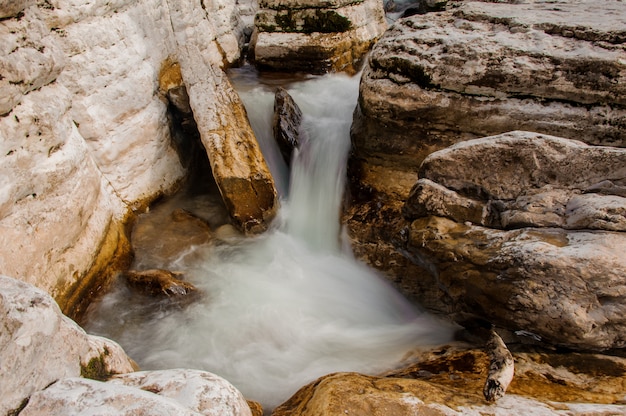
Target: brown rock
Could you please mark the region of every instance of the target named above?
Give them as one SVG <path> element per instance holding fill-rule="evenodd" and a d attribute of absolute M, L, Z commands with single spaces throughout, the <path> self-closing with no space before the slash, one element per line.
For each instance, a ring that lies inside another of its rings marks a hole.
<path fill-rule="evenodd" d="M 383 377 L 368 376 L 355 373 L 338 373 L 325 376 L 302 388 L 273 412 L 272 416 L 337 415 L 355 414 L 362 415 L 432 415 L 485 414 L 526 414 L 533 412 L 548 415 L 624 414 L 626 410 L 623 405 L 614 405 L 623 401 L 623 393 L 620 389 L 626 379 L 624 359 L 600 355 L 516 353 L 514 356 L 520 367 L 507 395 L 495 404 L 488 404 L 482 396 L 482 386 L 488 373 L 489 357 L 481 350 L 446 346 L 441 349 L 419 354 L 414 364 Z M 603 368 L 614 366 L 613 370 L 606 372 L 593 370 L 593 366 L 584 363 L 594 363 Z M 577 407 L 581 401 L 586 404 Z"/>
<path fill-rule="evenodd" d="M 139 271 L 132 270 L 126 271 L 124 275 L 129 285 L 147 294 L 154 295 L 164 295 L 169 297 L 176 296 L 185 296 L 197 292 L 195 286 L 180 279 L 184 275 L 181 273 L 158 269 L 153 269 L 149 270 Z"/>

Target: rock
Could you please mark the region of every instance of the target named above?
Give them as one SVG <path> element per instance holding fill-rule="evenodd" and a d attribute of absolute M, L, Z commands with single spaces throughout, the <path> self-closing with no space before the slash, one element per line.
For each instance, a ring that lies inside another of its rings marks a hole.
<path fill-rule="evenodd" d="M 0 385 L 0 413 L 4 414 L 21 407 L 25 400 L 35 393 L 62 378 L 84 376 L 96 377 L 134 371 L 134 363 L 126 355 L 119 345 L 112 341 L 102 338 L 88 335 L 77 325 L 62 314 L 58 306 L 48 294 L 26 283 L 4 276 L 0 276 L 0 318 L 3 330 L 0 334 L 0 357 L 3 375 Z"/>
<path fill-rule="evenodd" d="M 188 282 L 181 280 L 183 273 L 179 272 L 173 272 L 166 270 L 154 269 L 140 271 L 132 270 L 124 271 L 124 276 L 129 285 L 143 293 L 151 295 L 156 295 L 172 297 L 183 296 L 187 296 L 197 291 L 194 285 Z"/>
<path fill-rule="evenodd" d="M 250 43 L 250 47 L 256 65 L 262 68 L 286 71 L 304 71 L 310 73 L 322 73 L 334 71 L 357 72 L 362 58 L 387 27 L 381 1 L 367 0 L 331 2 L 324 0 L 265 0 L 259 3 L 259 10 L 255 18 L 255 26 Z"/>
<path fill-rule="evenodd" d="M 71 415 L 94 413 L 101 415 L 219 415 L 248 416 L 252 414 L 245 400 L 228 382 L 209 373 L 190 370 L 167 370 L 162 372 L 153 372 L 130 374 L 123 379 L 110 382 L 101 382 L 79 378 L 65 378 L 53 384 L 45 390 L 33 394 L 28 403 L 20 414 L 30 416 L 58 414 Z"/>
<path fill-rule="evenodd" d="M 291 163 L 293 151 L 299 147 L 300 143 L 300 127 L 302 120 L 302 112 L 289 93 L 283 87 L 278 87 L 275 94 L 273 122 L 272 124 L 274 136 L 284 160 L 289 166 Z"/>
<path fill-rule="evenodd" d="M 420 178 L 407 200 L 404 211 L 411 224 L 408 239 L 409 250 L 422 266 L 430 272 L 448 299 L 436 309 L 449 310 L 451 304 L 463 318 L 497 319 L 500 325 L 513 331 L 526 331 L 536 334 L 546 342 L 576 348 L 601 350 L 626 347 L 626 341 L 621 334 L 626 323 L 621 317 L 618 306 L 626 293 L 626 265 L 619 254 L 626 244 L 624 230 L 626 198 L 616 195 L 584 194 L 584 190 L 598 188 L 597 184 L 615 184 L 604 188 L 606 192 L 620 188 L 626 179 L 626 149 L 594 146 L 555 137 L 525 132 L 512 132 L 496 136 L 466 141 L 429 155 L 420 168 Z M 514 231 L 499 230 L 521 228 Z"/>
<path fill-rule="evenodd" d="M 591 260 L 602 263 L 573 276 L 591 280 L 607 271 L 607 284 L 623 285 L 611 269 L 624 270 L 613 247 L 604 255 L 592 253 L 595 242 L 609 239 L 613 245 L 622 246 L 624 161 L 620 147 L 625 147 L 625 100 L 624 2 L 609 1 L 599 11 L 592 2 L 493 2 L 450 2 L 446 11 L 399 19 L 374 46 L 361 80 L 360 95 L 351 132 L 353 148 L 349 166 L 351 201 L 344 214 L 356 255 L 383 271 L 397 287 L 429 309 L 463 319 L 453 305 L 475 290 L 475 274 L 490 273 L 488 286 L 506 280 L 499 270 L 507 261 L 531 282 L 551 273 L 570 276 L 569 259 L 583 265 Z M 579 142 L 543 141 L 539 152 L 533 134 L 522 134 L 529 147 L 525 156 L 497 150 L 472 159 L 473 171 L 485 179 L 492 175 L 494 186 L 465 183 L 458 174 L 458 187 L 420 171 L 421 163 L 434 152 L 468 140 L 521 129 L 573 139 Z M 623 344 L 617 335 L 623 325 L 602 293 L 588 305 L 576 288 L 567 320 L 578 331 L 600 325 L 599 333 L 585 340 L 557 325 L 541 334 L 543 341 L 601 349 Z M 512 304 L 489 316 L 518 314 L 528 306 L 517 303 L 534 282 L 524 290 L 507 294 L 492 292 L 460 308 L 475 317 L 492 306 L 493 297 Z M 532 326 L 531 318 L 509 322 L 517 331 Z M 403 214 L 422 223 L 408 227 L 398 218 L 400 206 Z M 465 289 L 441 283 L 455 274 Z M 540 269 L 539 262 L 548 262 L 563 255 L 548 271 Z M 554 291 L 567 298 L 566 287 Z M 496 254 L 507 240 L 506 253 Z M 444 245 L 429 238 L 448 240 Z M 420 225 L 437 231 L 419 230 Z M 448 239 L 452 231 L 458 240 Z M 621 288 L 613 292 L 620 299 Z M 512 253 L 517 243 L 520 253 Z M 587 147 L 581 142 L 602 147 Z"/>
<path fill-rule="evenodd" d="M 429 153 L 466 139 L 488 136 L 514 130 L 526 130 L 576 139 L 590 144 L 626 147 L 625 123 L 626 119 L 626 68 L 626 52 L 623 48 L 626 7 L 622 1 L 608 1 L 599 10 L 592 1 L 552 3 L 542 1 L 506 3 L 463 1 L 443 12 L 412 16 L 398 20 L 377 43 L 369 56 L 360 87 L 360 97 L 352 132 L 355 157 L 381 165 L 380 160 L 406 168 L 416 168 Z"/>
<path fill-rule="evenodd" d="M 218 416 L 227 415 L 248 416 L 252 414 L 249 406 L 242 394 L 231 384 L 224 379 L 207 371 L 174 369 L 173 370 L 145 371 L 114 376 L 109 383 L 132 387 L 157 394 L 174 400 L 193 411 L 206 416 Z"/>
<path fill-rule="evenodd" d="M 507 415 L 512 414 L 581 415 L 626 414 L 623 392 L 620 387 L 625 377 L 623 359 L 608 356 L 590 355 L 572 357 L 567 355 L 522 353 L 515 354 L 515 359 L 523 368 L 511 385 L 507 395 L 494 404 L 487 403 L 480 393 L 488 371 L 489 359 L 483 351 L 447 346 L 441 349 L 420 354 L 420 358 L 414 364 L 383 377 L 368 376 L 354 373 L 338 373 L 324 376 L 301 389 L 273 412 L 272 416 L 366 414 L 371 415 L 463 415 L 484 414 Z M 610 376 L 600 375 L 584 362 L 599 364 L 601 368 L 615 366 Z"/>
<path fill-rule="evenodd" d="M 469 221 L 475 224 L 507 229 L 525 227 L 558 227 L 566 229 L 594 229 L 616 231 L 626 231 L 626 197 L 613 194 L 613 190 L 619 190 L 626 182 L 626 150 L 612 147 L 590 146 L 580 142 L 528 132 L 509 132 L 501 135 L 466 141 L 432 154 L 423 161 L 419 174 L 420 178 L 408 197 L 404 214 L 411 219 L 429 215 L 445 216 L 459 222 Z M 602 189 L 602 193 L 585 193 L 590 189 Z M 610 185 L 602 188 L 598 188 L 598 184 Z"/>
<path fill-rule="evenodd" d="M 133 227 L 131 239 L 134 255 L 134 267 L 142 269 L 165 268 L 188 250 L 190 246 L 207 244 L 212 241 L 213 235 L 210 225 L 204 220 L 184 209 L 172 209 L 170 204 L 156 206 L 150 210 L 149 215 L 140 215 Z M 181 241 L 186 242 L 181 245 Z"/>

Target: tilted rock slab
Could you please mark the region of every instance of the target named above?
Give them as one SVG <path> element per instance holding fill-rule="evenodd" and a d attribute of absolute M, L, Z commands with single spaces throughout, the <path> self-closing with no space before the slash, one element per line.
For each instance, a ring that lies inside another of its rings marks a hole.
<path fill-rule="evenodd" d="M 214 177 L 228 211 L 236 226 L 245 233 L 257 233 L 266 230 L 278 210 L 278 195 L 274 181 L 247 117 L 244 105 L 225 74 L 207 54 L 203 52 L 203 48 L 189 39 L 193 32 L 193 28 L 175 27 L 179 46 L 177 57 L 180 63 L 181 77 L 188 94 L 189 100 L 202 142 L 207 152 Z M 175 13 L 184 13 L 182 9 Z"/>
<path fill-rule="evenodd" d="M 513 331 L 532 334 L 543 342 L 575 348 L 600 350 L 626 347 L 626 309 L 626 256 L 626 235 L 624 231 L 626 198 L 619 194 L 626 180 L 626 149 L 589 146 L 579 142 L 524 132 L 512 133 L 464 142 L 432 154 L 422 164 L 419 180 L 406 203 L 404 213 L 412 222 L 408 230 L 407 247 L 414 260 L 431 272 L 432 283 L 443 291 L 440 307 L 461 322 L 473 318 L 483 319 Z"/>
<path fill-rule="evenodd" d="M 255 26 L 250 45 L 255 64 L 260 67 L 278 70 L 301 71 L 312 73 L 320 73 L 342 71 L 353 73 L 357 71 L 364 55 L 387 28 L 383 7 L 380 1 L 372 0 L 342 1 L 336 2 L 321 0 L 264 0 L 259 3 L 259 10 L 255 18 Z"/>
<path fill-rule="evenodd" d="M 399 165 L 417 167 L 428 154 L 462 140 L 487 136 L 513 130 L 528 130 L 579 140 L 585 143 L 626 147 L 626 5 L 619 1 L 605 1 L 600 8 L 591 0 L 572 2 L 532 1 L 519 4 L 466 1 L 457 3 L 447 11 L 399 19 L 374 46 L 362 78 L 359 103 L 352 132 L 355 155 L 367 159 L 378 155 Z"/>

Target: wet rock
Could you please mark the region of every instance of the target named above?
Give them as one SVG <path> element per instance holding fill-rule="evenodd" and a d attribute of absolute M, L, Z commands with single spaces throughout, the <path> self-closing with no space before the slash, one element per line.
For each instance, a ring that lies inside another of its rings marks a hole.
<path fill-rule="evenodd" d="M 431 415 L 493 414 L 500 415 L 516 414 L 581 415 L 625 414 L 626 409 L 623 405 L 624 395 L 620 387 L 625 380 L 624 359 L 598 355 L 570 355 L 523 353 L 513 353 L 515 360 L 521 367 L 509 389 L 509 393 L 494 404 L 486 402 L 482 395 L 482 386 L 489 369 L 489 358 L 483 351 L 458 347 L 445 347 L 441 349 L 419 354 L 415 363 L 382 377 L 369 376 L 353 373 L 338 373 L 325 376 L 302 388 L 274 411 L 273 416 L 366 414 L 371 415 Z M 598 363 L 601 368 L 614 366 L 615 370 L 606 374 L 599 373 L 583 363 Z"/>
<path fill-rule="evenodd" d="M 170 297 L 186 296 L 194 293 L 197 289 L 191 283 L 180 280 L 184 273 L 158 269 L 140 271 L 130 270 L 123 273 L 130 286 L 144 293 L 152 295 L 164 295 Z"/>
<path fill-rule="evenodd" d="M 0 413 L 5 414 L 20 407 L 28 397 L 58 380 L 68 377 L 107 375 L 134 371 L 134 364 L 117 343 L 104 338 L 88 335 L 76 324 L 62 314 L 58 306 L 48 294 L 26 283 L 4 276 L 0 276 L 0 325 L 3 329 L 0 335 L 0 360 L 2 364 L 2 383 L 0 383 Z"/>
<path fill-rule="evenodd" d="M 356 72 L 364 55 L 387 27 L 381 1 L 367 0 L 331 2 L 327 1 L 303 0 L 282 1 L 278 0 L 266 0 L 259 3 L 259 10 L 255 18 L 255 28 L 249 45 L 257 66 L 277 70 L 319 73 L 334 71 Z"/>
<path fill-rule="evenodd" d="M 181 82 L 185 84 L 190 104 L 202 143 L 207 153 L 214 178 L 227 209 L 234 223 L 241 231 L 252 234 L 265 231 L 276 214 L 278 203 L 277 190 L 271 173 L 247 118 L 245 107 L 225 74 L 215 62 L 203 58 L 201 50 L 198 45 L 186 44 L 178 53 L 181 75 Z M 180 45 L 185 44 L 185 38 L 181 33 Z"/>
<path fill-rule="evenodd" d="M 284 88 L 279 87 L 275 94 L 273 123 L 272 125 L 275 139 L 279 147 L 281 154 L 287 165 L 291 164 L 292 155 L 294 150 L 298 148 L 300 144 L 300 125 L 302 121 L 302 112 L 289 93 Z"/>

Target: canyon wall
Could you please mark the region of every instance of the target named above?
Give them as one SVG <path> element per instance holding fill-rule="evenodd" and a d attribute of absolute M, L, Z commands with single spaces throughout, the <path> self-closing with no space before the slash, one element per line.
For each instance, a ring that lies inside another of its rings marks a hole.
<path fill-rule="evenodd" d="M 129 1 L 125 0 L 80 2 L 71 0 L 24 1 L 0 4 L 0 35 L 3 40 L 0 50 L 0 128 L 0 268 L 2 273 L 35 285 L 53 295 L 66 313 L 77 307 L 88 288 L 103 279 L 102 272 L 113 262 L 126 262 L 130 254 L 123 227 L 129 214 L 161 195 L 173 191 L 184 177 L 185 170 L 173 145 L 168 118 L 168 99 L 159 88 L 159 78 L 166 63 L 180 58 L 182 48 L 193 51 L 195 60 L 205 67 L 205 73 L 216 73 L 214 84 L 229 90 L 220 67 L 238 60 L 244 29 L 234 2 L 170 2 L 162 0 Z M 223 108 L 218 104 L 203 111 L 217 113 Z"/>

